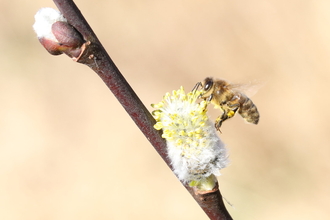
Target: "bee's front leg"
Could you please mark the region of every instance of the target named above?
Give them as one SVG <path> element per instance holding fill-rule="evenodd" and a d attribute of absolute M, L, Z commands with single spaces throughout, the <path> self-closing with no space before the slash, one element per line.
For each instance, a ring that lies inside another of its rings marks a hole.
<path fill-rule="evenodd" d="M 201 82 L 198 82 L 194 87 L 192 90 L 192 92 L 196 92 L 199 88 L 200 86 L 201 88 L 202 84 Z"/>

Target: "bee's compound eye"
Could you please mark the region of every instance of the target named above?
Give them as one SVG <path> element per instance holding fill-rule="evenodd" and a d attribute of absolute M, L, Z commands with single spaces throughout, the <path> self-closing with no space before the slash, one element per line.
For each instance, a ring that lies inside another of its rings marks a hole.
<path fill-rule="evenodd" d="M 204 90 L 207 91 L 212 87 L 213 83 L 214 82 L 210 79 L 208 79 L 205 81 Z"/>

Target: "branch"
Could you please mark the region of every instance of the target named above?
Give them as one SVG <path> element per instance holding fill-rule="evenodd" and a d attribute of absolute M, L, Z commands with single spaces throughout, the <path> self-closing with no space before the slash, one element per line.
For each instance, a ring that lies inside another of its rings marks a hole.
<path fill-rule="evenodd" d="M 64 52 L 71 57 L 75 61 L 86 65 L 96 72 L 115 96 L 139 128 L 156 150 L 170 168 L 173 169 L 167 156 L 165 140 L 161 136 L 161 132 L 154 129 L 155 120 L 146 108 L 120 72 L 85 19 L 77 7 L 72 0 L 54 0 L 54 2 L 60 11 L 67 20 L 69 24 L 75 28 L 80 34 L 83 40 L 83 44 L 77 44 L 79 47 L 79 53 L 77 56 L 77 48 L 75 48 L 74 53 Z M 228 220 L 232 219 L 225 207 L 217 184 L 213 190 L 201 192 L 181 182 L 183 185 L 193 197 L 211 220 Z M 57 55 L 57 54 L 51 52 L 52 54 Z"/>

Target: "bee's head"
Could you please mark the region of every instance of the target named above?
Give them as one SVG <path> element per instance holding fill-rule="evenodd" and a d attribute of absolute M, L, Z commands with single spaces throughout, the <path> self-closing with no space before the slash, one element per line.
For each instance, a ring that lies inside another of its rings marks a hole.
<path fill-rule="evenodd" d="M 212 98 L 210 96 L 212 95 L 214 86 L 213 88 L 214 83 L 213 78 L 209 77 L 208 77 L 204 79 L 202 83 L 201 81 L 202 91 L 203 91 L 201 95 L 201 98 L 205 98 L 208 97 Z"/>
<path fill-rule="evenodd" d="M 209 77 L 207 77 L 207 79 L 206 77 L 202 83 L 202 89 L 205 91 L 203 92 L 207 92 L 211 90 L 213 86 L 213 78 Z"/>

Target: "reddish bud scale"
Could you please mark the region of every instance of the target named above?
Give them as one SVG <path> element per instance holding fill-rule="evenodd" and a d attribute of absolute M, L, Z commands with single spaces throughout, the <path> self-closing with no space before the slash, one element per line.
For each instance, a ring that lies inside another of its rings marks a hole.
<path fill-rule="evenodd" d="M 58 41 L 60 45 L 64 46 L 68 48 L 76 48 L 82 46 L 82 45 L 84 42 L 84 41 L 80 33 L 73 27 L 67 23 L 62 21 L 56 21 L 52 26 L 52 32 Z"/>
<path fill-rule="evenodd" d="M 81 35 L 76 29 L 66 22 L 60 21 L 58 21 L 53 24 L 52 25 L 51 30 L 57 41 L 51 40 L 53 39 L 43 38 L 38 39 L 41 43 L 50 54 L 55 55 L 59 55 L 63 53 L 64 53 L 71 57 L 78 57 L 81 53 L 81 47 L 84 43 L 84 41 Z"/>
<path fill-rule="evenodd" d="M 39 41 L 50 54 L 55 55 L 59 55 L 63 53 L 63 51 L 59 50 L 59 43 L 54 41 L 50 39 L 44 38 L 39 38 Z"/>

